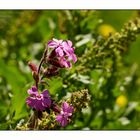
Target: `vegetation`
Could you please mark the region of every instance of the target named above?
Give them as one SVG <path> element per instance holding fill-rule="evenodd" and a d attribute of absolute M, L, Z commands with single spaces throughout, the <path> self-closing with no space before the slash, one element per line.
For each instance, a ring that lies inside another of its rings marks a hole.
<path fill-rule="evenodd" d="M 140 11 L 124 11 L 120 10 L 116 11 L 101 11 L 77 10 L 69 11 L 65 10 L 61 11 L 9 11 L 0 11 L 0 70 L 0 110 L 1 114 L 0 119 L 0 130 L 14 130 L 25 124 L 28 120 L 33 111 L 26 103 L 26 99 L 28 96 L 27 90 L 31 88 L 34 83 L 30 69 L 28 65 L 29 60 L 38 65 L 46 46 L 46 43 L 54 38 L 72 41 L 75 48 L 75 53 L 77 57 L 77 62 L 69 69 L 60 69 L 58 75 L 47 79 L 49 86 L 46 86 L 50 93 L 51 97 L 61 104 L 61 100 L 72 95 L 70 103 L 73 101 L 78 102 L 78 98 L 73 99 L 73 95 L 75 95 L 80 98 L 80 104 L 77 105 L 80 111 L 74 113 L 72 121 L 65 127 L 58 127 L 54 129 L 71 130 L 95 130 L 140 129 L 139 116 L 140 118 L 140 60 L 139 56 L 140 46 Z M 83 104 L 84 97 L 76 95 L 83 93 L 88 92 L 90 99 L 88 106 L 82 110 Z M 43 122 L 38 129 L 44 128 L 44 124 Z M 52 129 L 52 127 L 48 127 L 47 129 Z"/>

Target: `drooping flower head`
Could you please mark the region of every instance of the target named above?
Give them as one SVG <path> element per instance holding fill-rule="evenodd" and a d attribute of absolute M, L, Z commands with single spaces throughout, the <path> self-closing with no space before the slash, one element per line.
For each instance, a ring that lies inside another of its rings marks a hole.
<path fill-rule="evenodd" d="M 69 119 L 70 119 L 74 110 L 73 106 L 71 106 L 66 102 L 65 101 L 62 105 L 61 113 L 60 114 L 56 116 L 56 121 L 58 121 L 62 127 L 64 127 L 69 123 Z"/>
<path fill-rule="evenodd" d="M 44 90 L 40 95 L 38 92 L 38 90 L 36 86 L 32 86 L 32 88 L 27 91 L 30 96 L 28 98 L 27 96 L 26 102 L 30 107 L 39 111 L 42 111 L 46 109 L 46 108 L 50 108 L 51 104 L 51 99 L 49 95 L 49 91 L 48 90 Z"/>
<path fill-rule="evenodd" d="M 54 40 L 50 40 L 48 43 L 48 47 L 52 48 L 54 49 L 50 55 L 50 59 L 51 58 L 57 57 L 58 61 L 57 61 L 58 63 L 59 61 L 60 67 L 64 67 L 68 68 L 72 66 L 70 62 L 71 60 L 75 63 L 77 60 L 77 58 L 75 54 L 74 53 L 74 48 L 72 46 L 72 42 L 69 40 L 64 41 L 62 40 L 52 39 Z"/>

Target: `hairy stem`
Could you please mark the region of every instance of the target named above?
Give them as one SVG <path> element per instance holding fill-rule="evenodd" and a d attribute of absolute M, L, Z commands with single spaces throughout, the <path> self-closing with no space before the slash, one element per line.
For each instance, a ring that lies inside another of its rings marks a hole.
<path fill-rule="evenodd" d="M 38 75 L 39 75 L 41 67 L 44 62 L 46 57 L 47 57 L 48 47 L 45 48 L 47 49 L 45 49 L 42 57 L 38 68 Z"/>

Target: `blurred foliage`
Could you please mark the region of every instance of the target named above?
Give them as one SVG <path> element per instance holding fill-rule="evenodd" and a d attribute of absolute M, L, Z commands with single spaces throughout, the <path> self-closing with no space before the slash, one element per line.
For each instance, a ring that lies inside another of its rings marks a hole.
<path fill-rule="evenodd" d="M 27 65 L 27 60 L 34 60 L 35 63 L 39 63 L 44 48 L 44 44 L 49 40 L 53 38 L 64 39 L 68 39 L 72 40 L 76 50 L 75 50 L 78 57 L 78 62 L 74 65 L 72 69 L 66 70 L 62 70 L 59 76 L 48 80 L 50 84 L 49 89 L 53 98 L 59 100 L 66 95 L 67 96 L 73 92 L 88 88 L 92 101 L 87 109 L 83 109 L 82 113 L 75 115 L 75 120 L 72 125 L 68 125 L 65 129 L 96 130 L 123 129 L 140 129 L 140 124 L 139 120 L 140 116 L 140 57 L 139 58 L 140 44 L 140 22 L 139 20 L 140 12 L 131 10 L 127 11 L 120 10 L 114 11 L 109 10 L 95 11 L 83 10 L 79 11 L 77 10 L 69 11 L 65 10 L 61 11 L 8 11 L 0 11 L 0 93 L 0 110 L 1 114 L 0 119 L 0 130 L 15 129 L 16 125 L 27 120 L 30 110 L 25 103 L 25 100 L 27 96 L 27 90 L 33 83 L 31 73 Z"/>

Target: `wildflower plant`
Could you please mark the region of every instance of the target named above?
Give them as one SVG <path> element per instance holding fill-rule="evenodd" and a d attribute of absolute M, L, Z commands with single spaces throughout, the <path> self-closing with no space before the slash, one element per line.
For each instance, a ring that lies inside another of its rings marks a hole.
<path fill-rule="evenodd" d="M 15 11 L 1 11 L 2 16 L 0 22 L 1 26 L 0 51 L 0 107 L 1 114 L 0 121 L 0 130 L 11 130 L 15 129 L 22 130 L 72 130 L 85 130 L 138 129 L 140 128 L 139 118 L 140 114 L 140 61 L 139 57 L 140 35 L 140 12 L 137 10 L 130 11 L 84 10 L 79 10 L 45 11 Z M 43 44 L 47 39 L 50 39 L 44 48 Z M 51 39 L 54 35 L 61 39 Z M 69 39 L 71 40 L 63 40 L 60 38 Z M 8 20 L 5 18 L 8 14 Z"/>
<path fill-rule="evenodd" d="M 69 40 L 61 40 L 53 39 L 48 42 L 45 49 L 42 57 L 38 66 L 31 62 L 27 62 L 32 72 L 32 75 L 34 80 L 34 84 L 31 88 L 27 90 L 28 95 L 29 95 L 26 99 L 26 104 L 32 109 L 32 113 L 27 123 L 24 124 L 20 126 L 18 124 L 17 129 L 26 130 L 34 129 L 37 130 L 55 129 L 59 127 L 66 127 L 72 120 L 73 114 L 78 110 L 75 108 L 79 108 L 80 107 L 75 105 L 78 103 L 82 105 L 83 104 L 80 109 L 87 107 L 88 103 L 90 100 L 87 89 L 78 93 L 82 95 L 80 97 L 79 99 L 78 94 L 71 94 L 71 96 L 66 100 L 62 99 L 58 102 L 51 98 L 51 94 L 48 89 L 47 90 L 45 87 L 49 86 L 49 83 L 45 80 L 49 79 L 54 76 L 57 76 L 62 68 L 71 68 L 72 66 L 71 60 L 72 61 L 76 64 L 77 59 L 72 42 Z M 82 97 L 86 98 L 83 102 Z M 42 89 L 42 85 L 45 89 Z"/>

